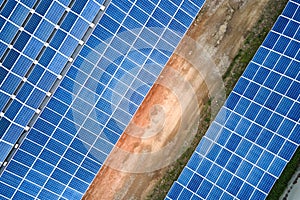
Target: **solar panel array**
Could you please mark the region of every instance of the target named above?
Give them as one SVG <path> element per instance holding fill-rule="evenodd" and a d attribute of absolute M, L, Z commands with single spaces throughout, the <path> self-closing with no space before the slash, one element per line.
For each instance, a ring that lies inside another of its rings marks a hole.
<path fill-rule="evenodd" d="M 202 140 L 178 179 L 173 185 L 165 199 L 237 199 L 265 199 L 274 184 L 293 155 L 300 142 L 300 68 L 300 4 L 300 0 L 288 1 L 288 4 L 243 74 Z"/>
<path fill-rule="evenodd" d="M 0 2 L 0 149 L 0 163 L 5 167 L 0 177 L 0 199 L 80 199 L 87 189 L 153 84 L 205 1 L 175 0 L 114 0 L 110 1 L 98 0 L 59 0 L 55 1 L 41 0 L 7 0 Z"/>
<path fill-rule="evenodd" d="M 71 11 L 66 11 L 67 2 L 64 4 L 57 2 L 47 1 L 11 1 L 3 2 L 1 13 L 0 57 L 1 65 L 0 80 L 1 84 L 0 89 L 0 108 L 3 116 L 0 121 L 0 144 L 1 154 L 0 163 L 2 163 L 34 115 L 40 107 L 42 102 L 50 91 L 57 80 L 64 67 L 71 61 L 70 59 L 77 46 L 100 8 L 98 4 L 91 2 L 87 4 L 76 1 L 72 7 Z M 82 10 L 82 14 L 76 17 L 75 13 L 80 13 Z M 73 22 L 68 22 L 70 17 L 72 17 Z M 95 12 L 88 12 L 93 8 Z"/>

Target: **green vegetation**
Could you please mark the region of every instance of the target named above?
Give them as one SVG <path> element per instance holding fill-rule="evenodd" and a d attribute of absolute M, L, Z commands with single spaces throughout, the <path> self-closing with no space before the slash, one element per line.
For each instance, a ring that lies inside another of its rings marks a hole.
<path fill-rule="evenodd" d="M 267 197 L 267 200 L 270 200 L 279 199 L 288 185 L 288 183 L 291 179 L 293 175 L 296 171 L 299 165 L 300 161 L 300 148 L 298 148 L 290 162 L 289 162 L 281 175 L 274 185 L 271 191 Z"/>
<path fill-rule="evenodd" d="M 251 60 L 257 50 L 262 43 L 267 34 L 272 27 L 275 21 L 284 8 L 288 0 L 282 0 L 280 1 L 270 1 L 257 24 L 254 28 L 248 35 L 246 38 L 244 46 L 239 52 L 224 75 L 223 74 L 223 79 L 225 83 L 226 90 L 226 94 L 229 95 L 237 81 L 244 71 L 248 64 Z M 294 156 L 288 164 L 278 180 L 277 180 L 267 198 L 269 200 L 273 200 L 278 199 L 282 195 L 294 173 L 295 173 L 300 162 L 300 148 L 298 148 Z"/>
<path fill-rule="evenodd" d="M 151 194 L 148 195 L 147 199 L 151 200 L 155 200 L 164 199 L 167 194 L 173 183 L 178 177 L 190 158 L 195 149 L 208 128 L 210 124 L 210 116 L 211 100 L 208 100 L 201 112 L 201 117 L 198 132 L 195 137 L 190 146 L 181 156 L 179 159 L 170 166 L 168 168 L 164 176 L 163 177 L 155 187 Z"/>
<path fill-rule="evenodd" d="M 284 8 L 288 0 L 273 0 L 268 2 L 268 4 L 262 13 L 261 18 L 250 32 L 246 34 L 245 42 L 242 48 L 241 48 L 226 72 L 224 73 L 223 78 L 226 89 L 226 94 L 229 95 L 238 80 L 253 57 L 255 53 L 272 27 L 281 12 Z M 194 151 L 202 137 L 207 130 L 210 124 L 210 101 L 208 101 L 202 111 L 202 117 L 200 123 L 199 130 L 192 144 L 182 156 L 173 164 L 167 169 L 165 174 L 155 187 L 153 191 L 148 195 L 147 199 L 155 199 L 159 200 L 164 198 L 169 190 L 173 183 L 178 177 Z M 278 199 L 286 187 L 289 180 L 295 172 L 300 161 L 300 148 L 299 148 L 279 179 L 278 179 L 268 197 L 271 200 Z"/>
<path fill-rule="evenodd" d="M 274 1 L 269 1 L 264 10 L 259 20 L 252 30 L 246 35 L 244 44 L 223 76 L 223 79 L 225 83 L 226 90 L 226 94 L 229 95 L 237 81 L 244 71 L 256 52 L 259 47 L 268 33 L 271 29 L 276 20 L 281 13 L 288 1 L 289 0 L 272 0 Z"/>

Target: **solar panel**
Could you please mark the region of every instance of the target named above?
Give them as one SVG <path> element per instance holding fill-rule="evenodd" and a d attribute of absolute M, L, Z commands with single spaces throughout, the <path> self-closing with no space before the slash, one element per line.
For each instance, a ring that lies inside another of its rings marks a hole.
<path fill-rule="evenodd" d="M 200 142 L 196 150 L 181 174 L 168 193 L 166 199 L 265 199 L 276 181 L 300 144 L 300 125 L 299 121 L 300 99 L 300 32 L 299 28 L 300 22 L 300 2 L 291 0 L 288 4 L 239 80 L 205 135 Z"/>
<path fill-rule="evenodd" d="M 97 13 L 93 12 L 87 15 L 78 16 L 72 30 L 68 33 L 63 30 L 57 28 L 54 24 L 59 24 L 63 28 L 71 12 L 67 12 L 64 6 L 60 2 L 40 1 L 22 2 L 12 1 L 7 1 L 2 8 L 1 15 L 3 22 L 1 34 L 1 82 L 0 88 L 1 98 L 1 110 L 4 116 L 0 119 L 3 126 L 1 133 L 2 138 L 0 142 L 4 143 L 2 150 L 3 155 L 0 161 L 1 164 L 5 159 L 21 135 L 24 134 L 24 129 L 28 124 L 40 107 L 47 94 L 58 80 L 58 76 L 67 63 L 72 54 L 88 28 L 88 25 Z M 90 10 L 93 5 L 87 4 L 85 9 Z M 76 33 L 74 30 L 79 29 L 77 26 L 80 26 L 80 34 Z M 60 41 L 56 38 L 63 35 L 64 38 L 60 37 Z M 77 6 L 76 1 L 72 8 Z M 94 8 L 100 9 L 99 5 Z"/>
<path fill-rule="evenodd" d="M 0 196 L 4 199 L 34 199 L 78 199 L 82 197 L 147 94 L 183 36 L 205 1 L 139 0 L 135 1 L 115 0 L 108 1 L 98 0 L 83 1 L 79 0 L 62 0 L 56 1 L 38 0 L 32 1 L 22 0 L 20 1 L 5 1 L 0 8 L 0 64 L 0 107 L 1 111 L 0 128 L 0 141 L 2 172 L 0 179 Z"/>

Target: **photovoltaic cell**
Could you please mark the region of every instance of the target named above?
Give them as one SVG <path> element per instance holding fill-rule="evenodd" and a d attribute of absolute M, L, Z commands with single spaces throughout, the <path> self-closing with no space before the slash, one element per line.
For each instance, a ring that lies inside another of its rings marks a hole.
<path fill-rule="evenodd" d="M 7 107 L 4 117 L 7 117 L 19 126 L 26 126 L 35 110 L 40 104 L 52 86 L 56 78 L 55 72 L 58 70 L 51 71 L 50 67 L 48 72 L 45 69 L 55 53 L 55 49 L 47 48 L 43 52 L 39 52 L 42 48 L 39 44 L 46 40 L 51 32 L 54 28 L 54 24 L 46 19 L 39 25 L 41 19 L 41 15 L 44 15 L 49 7 L 51 8 L 55 5 L 59 5 L 58 2 L 54 2 L 51 6 L 49 1 L 42 1 L 37 4 L 36 13 L 29 15 L 30 8 L 35 3 L 8 1 L 1 12 L 2 17 L 6 17 L 6 26 L 15 26 L 16 23 L 20 28 L 20 34 L 17 34 L 17 29 L 7 29 L 7 34 L 11 35 L 11 39 L 15 36 L 16 40 L 13 43 L 13 49 L 10 49 L 6 46 L 7 55 L 1 59 L 3 59 L 2 66 L 7 69 L 11 69 L 11 72 L 3 77 L 2 83 L 0 89 L 8 95 L 16 95 L 18 100 L 14 101 L 15 102 L 21 101 L 25 105 L 21 107 L 19 105 L 20 112 L 13 111 L 12 109 L 15 105 L 15 103 L 8 104 L 8 98 L 2 105 Z M 30 58 L 35 59 L 38 54 L 42 54 L 39 61 L 42 65 L 35 66 L 29 75 L 26 75 L 28 79 L 29 83 L 22 84 L 19 76 L 23 77 L 30 68 L 30 62 L 36 64 L 33 60 L 29 60 L 27 56 Z M 16 142 L 21 133 L 12 139 L 5 135 L 1 138 L 13 144 Z M 6 134 L 9 135 L 12 131 L 9 126 L 6 130 Z M 25 22 L 15 20 L 25 19 L 27 17 L 29 19 Z M 5 29 L 2 29 L 1 34 L 6 35 Z M 37 30 L 34 34 L 34 36 L 29 34 L 34 32 L 37 26 Z M 63 61 L 57 56 L 55 56 L 56 60 Z M 11 116 L 15 114 L 16 116 L 13 121 Z M 36 85 L 38 88 L 34 89 L 32 85 Z M 6 13 L 12 12 L 11 17 Z M 61 67 L 63 67 L 63 62 L 60 62 Z M 8 40 L 4 40 L 4 42 L 9 42 Z M 21 54 L 23 50 L 25 54 Z M 4 159 L 0 161 L 2 163 Z"/>
<path fill-rule="evenodd" d="M 16 198 L 21 199 L 39 198 L 44 199 L 80 199 L 92 181 L 145 97 L 200 9 L 204 2 L 194 2 L 187 0 L 170 1 L 166 0 L 138 0 L 134 2 L 122 0 L 99 1 L 63 0 L 48 1 L 22 0 L 20 1 L 6 1 L 0 13 L 1 28 L 0 33 L 0 80 L 0 100 L 1 110 L 4 114 L 0 119 L 0 147 L 1 153 L 0 164 L 5 163 L 6 167 L 0 177 L 0 196 L 4 199 Z M 8 160 L 7 157 L 17 142 L 19 146 Z M 101 7 L 104 3 L 105 10 Z M 200 178 L 195 176 L 195 181 Z M 22 141 L 18 140 L 22 135 Z"/>
<path fill-rule="evenodd" d="M 187 165 L 168 193 L 166 199 L 204 199 L 208 198 L 217 199 L 265 199 L 276 181 L 300 144 L 299 129 L 300 110 L 299 95 L 299 82 L 296 78 L 299 74 L 299 59 L 295 56 L 299 54 L 300 42 L 295 36 L 300 33 L 299 27 L 300 23 L 298 15 L 300 9 L 299 2 L 290 0 L 286 7 L 241 77 L 221 110 L 196 149 Z"/>

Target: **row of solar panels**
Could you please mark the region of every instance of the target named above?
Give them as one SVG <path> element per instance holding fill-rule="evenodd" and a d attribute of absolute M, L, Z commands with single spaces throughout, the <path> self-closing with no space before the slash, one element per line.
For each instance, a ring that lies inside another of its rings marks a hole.
<path fill-rule="evenodd" d="M 41 199 L 80 199 L 96 175 L 105 160 L 153 84 L 202 5 L 204 1 L 175 0 L 140 0 L 134 1 L 116 0 L 100 2 L 92 1 L 52 1 L 50 7 L 47 1 L 39 1 L 23 0 L 14 3 L 5 2 L 1 8 L 0 18 L 5 20 L 2 32 L 12 37 L 6 41 L 1 39 L 1 68 L 4 74 L 2 84 L 13 85 L 10 76 L 15 77 L 18 86 L 8 91 L 0 89 L 0 101 L 7 105 L 0 120 L 6 126 L 1 130 L 2 136 L 0 141 L 9 147 L 3 147 L 3 152 L 10 152 L 15 141 L 4 140 L 10 132 L 17 139 L 25 128 L 25 136 L 22 143 L 10 160 L 0 177 L 0 196 L 5 199 L 11 198 L 30 199 L 37 197 Z M 13 21 L 12 14 L 6 17 L 2 12 L 19 12 L 20 7 L 30 11 L 24 24 L 19 25 Z M 49 19 L 52 7 L 57 10 L 57 14 L 61 19 L 54 22 Z M 25 70 L 19 75 L 20 66 L 28 66 L 29 72 Z M 49 8 L 40 14 L 39 7 Z M 28 113 L 20 113 L 23 107 L 28 109 Z M 20 124 L 17 117 L 21 115 L 24 122 Z M 102 16 L 102 3 L 107 8 Z M 39 116 L 30 120 L 34 114 Z M 87 17 L 86 12 L 94 17 Z M 3 156 L 1 163 L 7 158 Z M 17 44 L 18 39 L 23 42 Z M 35 100 L 33 105 L 30 99 Z M 64 9 L 58 9 L 57 5 Z M 95 23 L 99 17 L 99 23 Z"/>
<path fill-rule="evenodd" d="M 64 5 L 60 2 L 42 1 L 8 1 L 3 4 L 1 12 L 2 26 L 0 37 L 1 41 L 0 62 L 1 60 L 1 80 L 0 93 L 2 117 L 0 121 L 1 127 L 0 135 L 2 138 L 1 145 L 2 153 L 0 162 L 2 163 L 12 148 L 35 113 L 41 109 L 41 104 L 57 81 L 61 79 L 60 74 L 67 63 L 72 61 L 70 57 L 79 43 L 101 6 L 93 2 L 73 1 L 69 3 L 72 9 L 70 11 L 65 9 Z M 81 17 L 77 17 L 70 23 L 69 16 L 76 16 L 73 12 L 78 13 L 82 12 Z M 56 38 L 62 34 L 66 36 L 62 41 Z"/>
<path fill-rule="evenodd" d="M 241 77 L 204 137 L 181 174 L 170 190 L 166 199 L 236 199 L 265 199 L 274 184 L 300 144 L 300 58 L 300 0 L 290 0 L 288 4 L 252 60 Z"/>

